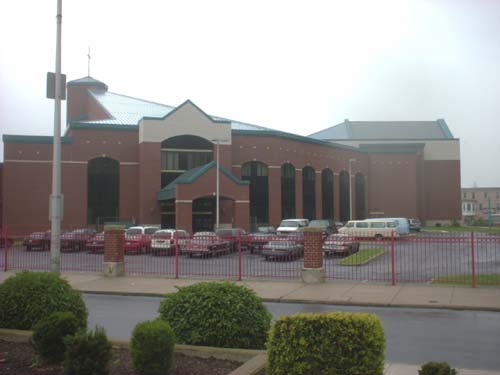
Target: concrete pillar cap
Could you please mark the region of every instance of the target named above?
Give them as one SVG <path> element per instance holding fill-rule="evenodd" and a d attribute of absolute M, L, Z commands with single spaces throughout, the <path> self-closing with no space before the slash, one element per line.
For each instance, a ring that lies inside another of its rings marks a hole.
<path fill-rule="evenodd" d="M 324 230 L 320 227 L 305 227 L 304 230 L 304 232 L 321 232 Z"/>
<path fill-rule="evenodd" d="M 125 230 L 125 226 L 124 225 L 114 224 L 104 225 L 104 231 L 123 231 Z"/>

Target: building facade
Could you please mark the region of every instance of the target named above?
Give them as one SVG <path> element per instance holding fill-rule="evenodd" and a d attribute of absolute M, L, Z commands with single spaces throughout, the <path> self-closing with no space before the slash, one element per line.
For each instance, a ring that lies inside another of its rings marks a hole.
<path fill-rule="evenodd" d="M 261 224 L 278 225 L 283 218 L 326 218 L 342 221 L 380 216 L 393 217 L 415 217 L 431 225 L 436 222 L 447 223 L 461 218 L 459 140 L 454 138 L 443 120 L 425 122 L 343 123 L 307 137 L 209 115 L 189 100 L 176 107 L 164 105 L 109 92 L 107 85 L 90 77 L 67 83 L 67 127 L 62 142 L 62 189 L 64 196 L 63 227 L 72 228 L 118 221 L 182 228 L 192 232 L 214 228 L 216 187 L 219 180 L 219 208 L 221 225 L 248 229 Z M 3 195 L 2 221 L 12 232 L 48 229 L 48 199 L 51 189 L 52 137 L 4 135 Z"/>
<path fill-rule="evenodd" d="M 483 188 L 479 187 L 475 187 L 471 188 L 461 188 L 462 198 L 462 212 L 463 222 L 466 224 L 472 224 L 481 221 L 485 223 L 491 223 L 496 225 L 500 225 L 500 187 Z"/>

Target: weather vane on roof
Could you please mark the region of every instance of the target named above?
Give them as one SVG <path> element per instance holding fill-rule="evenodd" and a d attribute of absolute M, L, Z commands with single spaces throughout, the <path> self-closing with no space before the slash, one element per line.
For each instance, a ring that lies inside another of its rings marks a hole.
<path fill-rule="evenodd" d="M 90 77 L 90 62 L 91 58 L 90 51 L 90 47 L 88 47 L 88 55 L 87 53 L 88 61 L 88 77 Z"/>

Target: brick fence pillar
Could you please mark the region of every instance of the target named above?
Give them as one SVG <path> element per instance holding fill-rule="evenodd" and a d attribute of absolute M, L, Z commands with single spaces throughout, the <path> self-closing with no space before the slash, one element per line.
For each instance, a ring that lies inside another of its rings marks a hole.
<path fill-rule="evenodd" d="M 325 269 L 323 265 L 322 236 L 322 232 L 321 228 L 311 227 L 306 227 L 304 230 L 304 267 L 302 271 L 302 280 L 306 283 L 322 283 L 325 279 Z"/>
<path fill-rule="evenodd" d="M 124 272 L 124 252 L 123 248 L 124 242 L 124 227 L 119 225 L 106 225 L 104 228 L 104 251 L 103 272 L 105 276 L 123 276 Z"/>

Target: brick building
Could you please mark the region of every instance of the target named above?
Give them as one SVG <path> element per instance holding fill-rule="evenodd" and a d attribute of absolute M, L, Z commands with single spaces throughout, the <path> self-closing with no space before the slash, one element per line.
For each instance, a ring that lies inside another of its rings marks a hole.
<path fill-rule="evenodd" d="M 110 221 L 129 221 L 141 224 L 160 224 L 165 227 L 177 227 L 192 231 L 213 228 L 217 169 L 216 156 L 219 150 L 220 206 L 220 225 L 248 228 L 257 224 L 277 225 L 281 219 L 290 217 L 327 218 L 343 221 L 374 216 L 419 218 L 430 224 L 461 219 L 459 140 L 454 138 L 443 120 L 423 122 L 346 122 L 307 137 L 209 115 L 189 100 L 175 107 L 155 103 L 110 92 L 107 85 L 89 76 L 67 83 L 67 127 L 62 142 L 62 189 L 64 196 L 63 228 L 98 225 Z M 48 199 L 51 189 L 52 136 L 4 135 L 4 164 L 2 170 L 2 221 L 12 231 L 21 232 L 48 228 Z"/>

